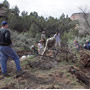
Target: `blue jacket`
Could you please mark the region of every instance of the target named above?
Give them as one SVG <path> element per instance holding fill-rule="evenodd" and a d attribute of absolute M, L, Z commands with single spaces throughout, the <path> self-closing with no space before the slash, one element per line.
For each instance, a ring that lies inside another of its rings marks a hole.
<path fill-rule="evenodd" d="M 85 44 L 84 48 L 88 50 L 90 50 L 90 43 L 86 44 Z"/>

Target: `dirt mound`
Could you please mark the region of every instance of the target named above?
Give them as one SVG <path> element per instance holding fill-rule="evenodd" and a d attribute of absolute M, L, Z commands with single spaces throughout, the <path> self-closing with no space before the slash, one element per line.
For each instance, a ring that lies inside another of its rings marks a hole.
<path fill-rule="evenodd" d="M 11 88 L 15 89 L 15 83 L 11 83 L 3 87 L 1 88 L 3 89 L 13 89 Z"/>
<path fill-rule="evenodd" d="M 62 89 L 69 88 L 67 89 L 76 88 L 84 88 L 84 86 L 78 82 L 77 81 L 76 77 L 75 77 L 71 74 L 68 72 L 68 68 L 72 65 L 69 64 L 77 65 L 76 64 L 71 62 L 73 58 L 74 59 L 77 60 L 76 55 L 74 53 L 68 52 L 68 49 L 64 50 L 65 49 L 61 49 L 64 51 L 59 50 L 55 50 L 57 51 L 53 54 L 57 55 L 52 57 L 52 53 L 49 53 L 46 57 L 45 55 L 42 59 L 42 56 L 37 55 L 36 57 L 34 54 L 34 56 L 27 59 L 23 61 L 21 61 L 21 64 L 22 68 L 26 73 L 21 76 L 17 78 L 13 77 L 15 76 L 15 72 L 16 68 L 15 67 L 15 63 L 13 62 L 8 61 L 8 71 L 11 76 L 10 78 L 3 78 L 3 80 L 1 76 L 1 80 L 0 84 L 1 88 L 12 89 L 12 88 L 15 89 L 31 89 L 29 88 L 36 89 L 36 88 L 43 89 Z M 22 52 L 19 53 L 22 54 Z M 68 59 L 68 63 L 67 61 Z"/>
<path fill-rule="evenodd" d="M 74 66 L 70 67 L 69 72 L 71 72 L 73 75 L 74 73 L 77 79 L 85 84 L 90 88 L 90 75 L 88 75 L 81 70 L 80 69 L 80 68 Z"/>
<path fill-rule="evenodd" d="M 39 56 L 37 60 L 28 62 L 27 66 L 28 65 L 30 66 L 28 67 L 35 68 L 36 68 L 44 70 L 48 70 L 52 68 L 52 67 L 56 67 L 55 66 L 57 63 L 58 62 L 54 60 L 56 59 L 51 59 L 48 57 L 44 57 L 42 61 L 40 58 L 42 57 L 39 58 Z"/>
<path fill-rule="evenodd" d="M 70 50 L 66 48 L 67 49 L 63 48 L 60 48 L 62 49 L 54 50 L 49 50 L 46 54 L 45 56 L 39 56 L 39 55 L 35 57 L 35 60 L 29 60 L 28 65 L 27 63 L 26 67 L 29 66 L 31 68 L 36 68 L 44 70 L 48 70 L 54 67 L 60 62 L 67 61 L 65 62 L 70 62 L 70 61 L 74 62 L 78 61 L 77 57 L 75 53 L 70 52 Z"/>
<path fill-rule="evenodd" d="M 88 50 L 80 50 L 80 62 L 83 66 L 87 67 L 90 66 L 90 51 Z"/>
<path fill-rule="evenodd" d="M 23 76 L 18 79 L 20 80 L 21 79 L 25 79 L 29 80 L 30 83 L 30 81 L 35 83 L 38 84 L 48 84 L 52 82 L 53 82 L 53 78 L 51 77 L 48 78 L 36 75 L 32 73 L 28 73 L 27 71 L 27 73 L 23 75 Z"/>
<path fill-rule="evenodd" d="M 71 62 L 76 62 L 78 59 L 76 55 L 76 53 L 75 53 L 69 49 L 67 48 L 61 48 L 57 50 L 56 55 L 56 59 L 58 56 L 60 61 L 66 60 L 66 62 L 73 61 Z"/>

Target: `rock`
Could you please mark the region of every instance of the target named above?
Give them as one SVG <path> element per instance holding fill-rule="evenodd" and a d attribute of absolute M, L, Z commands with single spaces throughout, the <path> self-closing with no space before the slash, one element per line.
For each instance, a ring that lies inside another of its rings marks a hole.
<path fill-rule="evenodd" d="M 27 59 L 28 58 L 32 55 L 27 55 Z"/>

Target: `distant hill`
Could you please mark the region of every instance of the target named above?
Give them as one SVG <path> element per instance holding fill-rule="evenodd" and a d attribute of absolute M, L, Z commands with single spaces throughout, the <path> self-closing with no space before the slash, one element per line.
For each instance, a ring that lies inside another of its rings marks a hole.
<path fill-rule="evenodd" d="M 83 15 L 85 15 L 81 12 L 79 13 L 74 13 L 71 15 L 71 19 L 74 20 L 78 20 L 83 19 Z M 88 17 L 89 15 L 90 17 L 90 13 L 86 13 Z"/>
<path fill-rule="evenodd" d="M 90 13 L 85 13 L 85 14 L 81 12 L 80 13 L 73 13 L 70 18 L 71 18 L 71 20 L 78 20 L 79 23 L 79 25 L 77 25 L 78 26 L 78 29 L 80 34 L 83 34 L 83 35 L 86 33 L 87 34 L 87 33 L 90 33 L 90 27 L 89 27 L 90 26 Z M 85 20 L 86 17 L 87 21 Z M 86 14 L 86 15 L 85 14 Z M 85 15 L 85 16 L 84 15 Z"/>

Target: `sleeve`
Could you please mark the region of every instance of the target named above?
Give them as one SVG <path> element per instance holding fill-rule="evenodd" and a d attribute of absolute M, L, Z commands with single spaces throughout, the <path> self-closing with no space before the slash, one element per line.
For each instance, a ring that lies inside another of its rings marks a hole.
<path fill-rule="evenodd" d="M 54 34 L 55 39 L 56 38 L 56 34 Z"/>

